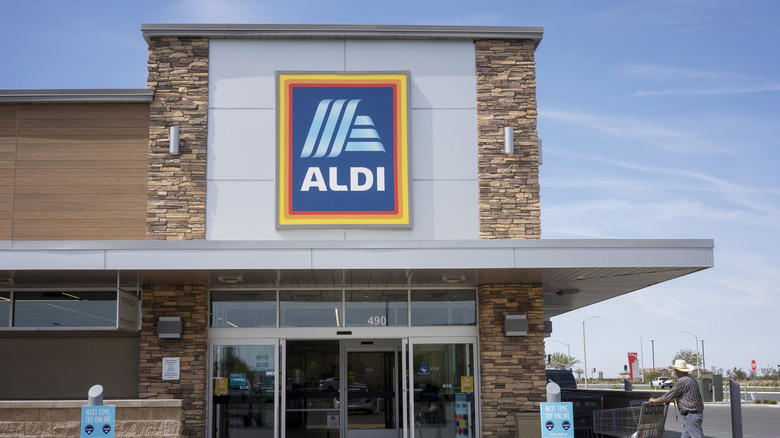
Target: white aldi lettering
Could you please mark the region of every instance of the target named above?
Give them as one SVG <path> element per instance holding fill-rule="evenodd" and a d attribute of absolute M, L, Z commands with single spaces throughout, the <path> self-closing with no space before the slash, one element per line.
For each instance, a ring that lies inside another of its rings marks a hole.
<path fill-rule="evenodd" d="M 328 177 L 327 181 L 319 167 L 308 167 L 300 190 L 306 192 L 313 188 L 322 191 L 352 191 L 356 192 L 372 190 L 375 178 L 374 174 L 370 169 L 363 167 L 349 167 L 349 185 L 339 183 L 338 176 L 338 167 L 330 167 L 328 170 Z M 382 192 L 385 191 L 385 170 L 383 166 L 376 168 L 376 191 Z"/>

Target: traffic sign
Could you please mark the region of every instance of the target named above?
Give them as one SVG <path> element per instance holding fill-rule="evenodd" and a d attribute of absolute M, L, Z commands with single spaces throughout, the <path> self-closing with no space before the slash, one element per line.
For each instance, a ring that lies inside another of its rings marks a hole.
<path fill-rule="evenodd" d="M 757 364 L 755 360 L 752 360 L 751 365 L 751 370 L 755 372 L 757 369 Z"/>

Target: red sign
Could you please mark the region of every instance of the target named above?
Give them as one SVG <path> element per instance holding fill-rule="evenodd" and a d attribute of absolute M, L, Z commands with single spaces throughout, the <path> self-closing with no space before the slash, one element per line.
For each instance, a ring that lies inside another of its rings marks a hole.
<path fill-rule="evenodd" d="M 755 360 L 752 360 L 751 365 L 751 370 L 755 372 L 757 368 L 757 365 Z"/>
<path fill-rule="evenodd" d="M 630 380 L 633 381 L 639 380 L 640 373 L 639 371 L 639 367 L 638 354 L 629 352 L 628 357 L 630 376 Z"/>

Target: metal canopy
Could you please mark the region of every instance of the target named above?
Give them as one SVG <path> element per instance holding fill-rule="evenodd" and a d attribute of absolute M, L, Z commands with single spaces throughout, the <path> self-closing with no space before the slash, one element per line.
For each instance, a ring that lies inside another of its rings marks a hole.
<path fill-rule="evenodd" d="M 23 242 L 0 242 L 0 290 L 19 290 L 23 288 L 76 288 L 117 286 L 133 287 L 137 284 L 201 284 L 213 289 L 252 288 L 322 288 L 473 287 L 490 284 L 543 284 L 547 318 L 713 266 L 713 240 L 533 240 L 410 241 L 280 241 L 266 242 L 180 241 Z"/>

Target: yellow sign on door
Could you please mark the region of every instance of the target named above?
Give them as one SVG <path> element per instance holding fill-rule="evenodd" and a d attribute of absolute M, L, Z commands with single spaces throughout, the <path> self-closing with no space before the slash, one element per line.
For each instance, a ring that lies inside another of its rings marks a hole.
<path fill-rule="evenodd" d="M 471 393 L 474 391 L 473 386 L 474 382 L 473 381 L 473 376 L 461 376 L 461 392 L 466 393 Z"/>
<path fill-rule="evenodd" d="M 228 393 L 228 379 L 226 378 L 215 378 L 215 382 L 214 395 L 227 395 Z"/>

